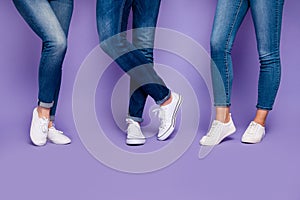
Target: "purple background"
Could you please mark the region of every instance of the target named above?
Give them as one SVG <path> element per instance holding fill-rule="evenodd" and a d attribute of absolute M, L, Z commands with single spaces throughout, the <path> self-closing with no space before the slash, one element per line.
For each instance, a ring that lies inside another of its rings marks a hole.
<path fill-rule="evenodd" d="M 236 199 L 251 200 L 255 199 L 290 200 L 300 200 L 299 188 L 300 182 L 299 131 L 297 127 L 299 120 L 300 96 L 296 87 L 300 86 L 299 71 L 300 61 L 299 57 L 300 33 L 299 16 L 300 2 L 296 0 L 286 1 L 283 23 L 282 40 L 282 82 L 274 110 L 268 119 L 267 136 L 260 145 L 245 145 L 240 143 L 240 137 L 255 112 L 258 71 L 258 61 L 253 24 L 249 13 L 238 34 L 233 51 L 234 70 L 235 76 L 232 99 L 232 110 L 238 130 L 232 138 L 215 148 L 209 156 L 203 160 L 198 159 L 199 146 L 198 141 L 208 127 L 209 120 L 200 121 L 200 131 L 192 146 L 175 164 L 157 172 L 140 175 L 135 175 L 119 172 L 106 167 L 92 157 L 81 143 L 76 131 L 72 116 L 72 89 L 78 68 L 88 54 L 98 43 L 95 19 L 95 0 L 76 0 L 69 38 L 69 49 L 65 61 L 62 88 L 57 116 L 57 125 L 72 138 L 73 144 L 66 146 L 58 146 L 51 144 L 41 148 L 30 145 L 29 130 L 32 108 L 36 105 L 37 91 L 37 69 L 41 46 L 40 40 L 29 28 L 18 14 L 11 1 L 4 0 L 0 1 L 0 89 L 1 93 L 0 116 L 0 199 L 85 199 L 145 199 L 184 199 L 229 200 Z M 159 26 L 174 29 L 190 36 L 202 44 L 209 52 L 209 39 L 216 1 L 194 0 L 163 0 L 161 8 Z M 158 52 L 156 56 L 158 61 L 178 69 L 182 69 L 186 63 Z M 202 115 L 209 117 L 209 109 L 210 104 L 205 87 L 200 86 L 199 93 L 203 95 L 201 103 Z M 193 84 L 203 84 L 201 78 L 197 81 L 192 80 Z M 124 140 L 123 136 L 118 140 Z"/>

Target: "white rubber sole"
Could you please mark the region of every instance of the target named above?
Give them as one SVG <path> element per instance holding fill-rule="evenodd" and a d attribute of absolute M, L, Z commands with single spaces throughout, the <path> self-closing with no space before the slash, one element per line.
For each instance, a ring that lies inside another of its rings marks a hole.
<path fill-rule="evenodd" d="M 126 144 L 129 145 L 144 145 L 146 141 L 146 139 L 138 138 L 139 139 L 135 138 L 127 138 L 126 140 Z"/>
<path fill-rule="evenodd" d="M 66 142 L 60 142 L 52 140 L 48 138 L 49 141 L 54 144 L 61 145 L 66 145 L 71 144 L 72 141 L 71 140 Z"/>
<path fill-rule="evenodd" d="M 260 140 L 247 138 L 242 138 L 241 141 L 242 143 L 251 144 L 255 144 L 260 143 L 263 139 L 265 135 L 265 133 Z"/>

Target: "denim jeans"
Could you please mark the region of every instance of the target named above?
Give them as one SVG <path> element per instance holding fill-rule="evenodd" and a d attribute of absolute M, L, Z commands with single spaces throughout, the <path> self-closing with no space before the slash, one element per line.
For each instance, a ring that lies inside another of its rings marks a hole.
<path fill-rule="evenodd" d="M 260 62 L 260 70 L 258 90 L 258 96 L 257 109 L 272 110 L 279 86 L 281 74 L 280 51 L 280 41 L 282 16 L 284 0 L 218 0 L 218 1 L 211 38 L 211 56 L 213 61 L 212 68 L 212 73 L 215 101 L 215 106 L 230 106 L 231 104 L 230 98 L 231 94 L 233 74 L 232 65 L 231 52 L 232 46 L 239 28 L 248 10 L 250 8 L 255 28 L 257 44 Z"/>
<path fill-rule="evenodd" d="M 39 67 L 39 87 L 38 102 L 39 106 L 46 108 L 51 108 L 50 113 L 50 119 L 54 120 L 58 99 L 61 82 L 62 70 L 62 66 L 67 47 L 67 37 L 73 9 L 73 0 L 13 0 L 14 4 L 21 15 L 32 29 L 41 39 L 43 43 L 41 57 Z"/>
<path fill-rule="evenodd" d="M 153 67 L 153 51 L 155 31 L 160 5 L 160 0 L 97 0 L 97 24 L 100 41 L 100 46 L 107 54 L 113 58 L 116 62 L 130 77 L 130 91 L 129 114 L 129 118 L 139 122 L 143 121 L 142 116 L 146 100 L 148 95 L 152 97 L 156 102 L 157 104 L 161 104 L 167 100 L 170 95 L 170 91 L 166 86 L 162 79 L 158 76 Z M 129 13 L 132 8 L 133 14 L 133 34 L 132 43 L 127 40 L 126 35 Z"/>

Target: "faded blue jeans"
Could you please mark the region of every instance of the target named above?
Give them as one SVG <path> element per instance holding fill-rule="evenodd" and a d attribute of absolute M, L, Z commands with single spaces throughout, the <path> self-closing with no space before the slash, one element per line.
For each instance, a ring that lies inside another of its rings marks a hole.
<path fill-rule="evenodd" d="M 14 4 L 21 15 L 32 29 L 41 39 L 43 43 L 39 69 L 39 84 L 38 105 L 45 108 L 50 108 L 50 119 L 53 121 L 55 117 L 56 110 L 60 88 L 62 72 L 62 66 L 67 47 L 67 37 L 73 9 L 73 0 L 13 0 Z"/>
<path fill-rule="evenodd" d="M 97 0 L 97 24 L 100 42 L 100 46 L 109 56 L 113 58 L 118 65 L 130 76 L 130 91 L 129 114 L 129 118 L 139 122 L 143 121 L 142 117 L 145 104 L 148 94 L 154 99 L 157 104 L 163 104 L 170 96 L 170 91 L 162 80 L 155 71 L 153 67 L 153 51 L 155 31 L 160 5 L 160 0 Z M 131 8 L 133 12 L 133 34 L 132 43 L 126 39 L 126 33 L 129 15 Z"/>
<path fill-rule="evenodd" d="M 282 17 L 284 0 L 218 0 L 218 1 L 211 38 L 211 55 L 213 62 L 211 66 L 212 70 L 212 75 L 214 90 L 215 106 L 230 106 L 231 104 L 230 98 L 231 94 L 233 75 L 231 54 L 232 46 L 239 28 L 248 10 L 250 8 L 255 28 L 257 44 L 260 62 L 260 70 L 258 90 L 258 96 L 257 109 L 272 110 L 279 86 L 281 74 L 280 51 L 280 41 Z"/>

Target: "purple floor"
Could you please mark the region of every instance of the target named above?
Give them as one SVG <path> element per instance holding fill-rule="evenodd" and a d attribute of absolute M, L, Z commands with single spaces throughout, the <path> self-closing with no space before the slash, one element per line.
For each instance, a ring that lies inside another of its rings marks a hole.
<path fill-rule="evenodd" d="M 73 138 L 73 144 L 66 146 L 58 146 L 50 144 L 40 148 L 30 145 L 28 138 L 28 130 L 30 111 L 26 111 L 24 118 L 13 116 L 10 121 L 1 125 L 1 173 L 1 199 L 17 199 L 21 198 L 44 199 L 141 199 L 207 199 L 211 200 L 226 199 L 266 199 L 279 200 L 283 199 L 296 200 L 300 198 L 298 189 L 300 182 L 300 177 L 299 173 L 300 161 L 298 154 L 300 148 L 298 144 L 299 135 L 296 129 L 297 116 L 290 116 L 290 120 L 285 122 L 285 126 L 279 123 L 279 119 L 271 118 L 272 128 L 268 129 L 267 137 L 260 145 L 246 145 L 239 142 L 243 130 L 246 126 L 236 119 L 238 131 L 231 139 L 224 142 L 213 150 L 204 160 L 198 160 L 200 133 L 189 149 L 179 160 L 172 165 L 162 170 L 148 174 L 136 175 L 119 172 L 106 167 L 96 160 L 85 150 L 76 133 L 70 112 L 60 113 L 60 118 L 67 118 L 69 123 L 61 127 Z M 145 146 L 153 145 L 158 142 L 151 138 Z M 120 141 L 125 138 L 119 137 Z"/>
<path fill-rule="evenodd" d="M 238 131 L 230 138 L 220 144 L 202 161 L 198 157 L 200 147 L 198 142 L 208 128 L 210 115 L 210 100 L 202 79 L 190 75 L 189 79 L 197 93 L 201 115 L 198 133 L 192 145 L 175 163 L 161 170 L 144 174 L 132 174 L 116 171 L 104 165 L 90 155 L 79 138 L 73 118 L 72 107 L 72 92 L 76 74 L 81 64 L 88 54 L 98 43 L 95 20 L 95 1 L 76 0 L 70 32 L 69 48 L 64 67 L 64 74 L 57 116 L 57 126 L 72 138 L 72 145 L 60 146 L 49 143 L 44 147 L 36 147 L 31 144 L 29 138 L 29 128 L 32 110 L 35 105 L 37 96 L 37 68 L 41 46 L 40 41 L 27 26 L 18 14 L 10 1 L 0 2 L 0 22 L 1 26 L 0 33 L 0 88 L 1 94 L 0 103 L 0 199 L 41 199 L 45 200 L 60 199 L 97 199 L 126 200 L 139 199 L 148 200 L 156 199 L 160 200 L 167 199 L 179 200 L 183 199 L 228 200 L 300 200 L 300 172 L 300 149 L 299 120 L 300 100 L 299 89 L 300 85 L 299 72 L 300 62 L 299 58 L 300 34 L 299 14 L 300 4 L 297 0 L 291 0 L 286 3 L 282 35 L 282 82 L 275 106 L 268 119 L 267 134 L 262 143 L 255 145 L 240 144 L 241 135 L 254 115 L 256 98 L 258 64 L 254 31 L 250 15 L 248 15 L 240 30 L 233 51 L 233 56 L 235 75 L 232 100 L 232 112 Z M 198 41 L 205 49 L 209 50 L 209 37 L 216 0 L 207 2 L 192 0 L 187 6 L 186 1 L 165 0 L 162 4 L 159 26 L 174 29 L 186 34 Z M 185 61 L 163 52 L 156 52 L 156 61 L 173 67 L 185 76 L 190 66 Z M 108 137 L 122 148 L 134 151 L 143 151 L 143 147 L 126 147 L 124 134 L 116 128 L 112 128 Z M 158 149 L 169 142 L 161 143 L 152 138 L 146 142 L 145 149 Z M 104 119 L 101 106 L 96 105 L 99 120 L 109 123 L 111 119 Z M 101 98 L 105 87 L 100 85 L 97 91 L 96 100 Z M 112 122 L 108 126 L 115 127 Z M 172 20 L 179 15 L 178 20 Z"/>

